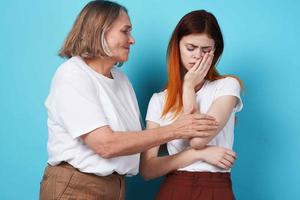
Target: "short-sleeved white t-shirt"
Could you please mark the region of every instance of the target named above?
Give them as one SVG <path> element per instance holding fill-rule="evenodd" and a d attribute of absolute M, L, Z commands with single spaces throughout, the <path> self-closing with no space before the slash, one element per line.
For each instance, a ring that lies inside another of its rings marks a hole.
<path fill-rule="evenodd" d="M 240 83 L 234 78 L 228 77 L 219 80 L 213 81 L 205 81 L 204 85 L 196 94 L 196 101 L 200 108 L 200 113 L 207 113 L 210 107 L 215 100 L 219 97 L 229 95 L 234 96 L 238 98 L 238 102 L 231 114 L 226 124 L 222 130 L 210 141 L 208 145 L 214 145 L 227 148 L 232 149 L 233 145 L 234 137 L 234 131 L 235 113 L 240 111 L 243 106 L 240 96 Z M 172 119 L 172 114 L 168 113 L 163 119 L 161 116 L 166 96 L 166 91 L 161 92 L 153 94 L 153 95 L 149 103 L 146 119 L 147 121 L 151 121 L 157 123 L 161 126 L 167 125 L 173 122 L 176 119 Z M 192 171 L 221 172 L 226 172 L 231 170 L 225 170 L 212 165 L 202 161 L 198 161 L 183 168 L 177 170 Z M 172 155 L 182 151 L 188 147 L 189 147 L 189 141 L 182 139 L 176 139 L 167 143 L 168 154 Z"/>
<path fill-rule="evenodd" d="M 72 57 L 61 65 L 57 70 L 52 81 L 49 95 L 46 100 L 45 105 L 48 111 L 48 142 L 47 146 L 48 152 L 48 163 L 51 165 L 56 165 L 63 161 L 66 161 L 82 172 L 93 173 L 100 176 L 105 176 L 115 172 L 120 174 L 133 175 L 138 174 L 139 159 L 140 155 L 138 154 L 117 157 L 109 159 L 105 159 L 98 155 L 83 142 L 80 137 L 81 136 L 103 126 L 108 125 L 115 131 L 141 131 L 140 114 L 135 94 L 131 84 L 125 74 L 115 67 L 112 68 L 111 72 L 113 79 L 108 78 L 98 73 L 92 69 L 79 57 Z"/>

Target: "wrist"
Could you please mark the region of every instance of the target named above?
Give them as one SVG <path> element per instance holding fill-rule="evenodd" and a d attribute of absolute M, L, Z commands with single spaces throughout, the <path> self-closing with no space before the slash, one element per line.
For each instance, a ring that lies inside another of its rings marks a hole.
<path fill-rule="evenodd" d="M 197 159 L 202 161 L 206 161 L 205 156 L 205 150 L 203 149 L 198 150 L 194 149 L 196 152 L 197 150 L 197 157 L 198 155 Z"/>
<path fill-rule="evenodd" d="M 169 140 L 179 139 L 180 138 L 180 134 L 177 130 L 176 126 L 172 123 L 172 124 L 162 127 L 164 130 L 161 132 L 166 133 L 168 134 L 165 134 L 169 136 L 168 139 Z"/>
<path fill-rule="evenodd" d="M 202 150 L 197 150 L 193 148 L 191 148 L 188 150 L 192 152 L 191 153 L 194 155 L 195 161 L 195 162 L 200 160 L 203 161 L 204 161 L 204 157 L 203 152 Z"/>
<path fill-rule="evenodd" d="M 195 86 L 191 81 L 184 81 L 183 85 L 183 89 L 190 89 L 194 90 Z"/>

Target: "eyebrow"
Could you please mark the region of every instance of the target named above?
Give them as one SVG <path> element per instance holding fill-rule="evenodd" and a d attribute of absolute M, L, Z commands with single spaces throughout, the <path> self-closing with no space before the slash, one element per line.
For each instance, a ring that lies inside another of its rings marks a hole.
<path fill-rule="evenodd" d="M 123 27 L 123 28 L 130 29 L 132 29 L 132 26 L 130 25 L 126 25 L 124 26 Z"/>
<path fill-rule="evenodd" d="M 195 45 L 191 43 L 187 43 L 186 45 L 191 45 L 193 48 L 198 47 L 200 46 Z M 202 46 L 204 47 L 200 47 L 202 48 L 209 48 L 214 46 Z"/>

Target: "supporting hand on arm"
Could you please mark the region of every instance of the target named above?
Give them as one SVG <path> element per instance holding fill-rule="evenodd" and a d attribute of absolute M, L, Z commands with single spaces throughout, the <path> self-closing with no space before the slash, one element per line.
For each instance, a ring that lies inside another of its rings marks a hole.
<path fill-rule="evenodd" d="M 91 149 L 104 158 L 111 158 L 119 156 L 128 155 L 138 153 L 146 150 L 150 148 L 167 142 L 171 140 L 178 139 L 187 139 L 195 137 L 207 137 L 210 135 L 206 130 L 215 130 L 219 127 L 216 126 L 213 118 L 205 116 L 195 113 L 194 114 L 188 113 L 184 113 L 173 123 L 169 125 L 163 127 L 159 127 L 142 131 L 130 131 L 124 132 L 114 131 L 108 126 L 104 126 L 96 129 L 80 137 Z M 203 120 L 209 122 L 209 124 L 203 124 Z"/>
<path fill-rule="evenodd" d="M 212 146 L 206 147 L 200 150 L 197 150 L 192 148 L 186 149 L 178 153 L 173 155 L 164 156 L 158 157 L 159 146 L 156 146 L 142 153 L 140 166 L 140 170 L 142 175 L 146 180 L 158 177 L 166 174 L 174 170 L 185 167 L 197 161 L 201 160 L 221 168 L 226 169 L 231 168 L 234 162 L 235 158 L 235 153 L 229 149 L 218 147 Z M 147 120 L 147 129 L 151 129 L 159 127 L 159 124 Z"/>

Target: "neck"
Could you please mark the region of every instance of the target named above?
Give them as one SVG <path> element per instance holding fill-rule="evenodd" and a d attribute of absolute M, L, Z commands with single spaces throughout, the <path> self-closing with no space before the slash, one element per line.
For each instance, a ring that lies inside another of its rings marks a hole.
<path fill-rule="evenodd" d="M 197 86 L 196 84 L 195 91 L 195 92 L 199 91 L 203 86 L 205 81 L 206 80 L 202 80 Z"/>
<path fill-rule="evenodd" d="M 88 66 L 92 68 L 92 69 L 98 73 L 103 75 L 109 78 L 113 78 L 111 74 L 111 70 L 115 63 L 115 61 L 113 59 L 109 58 L 90 58 L 88 59 L 84 59 Z"/>

